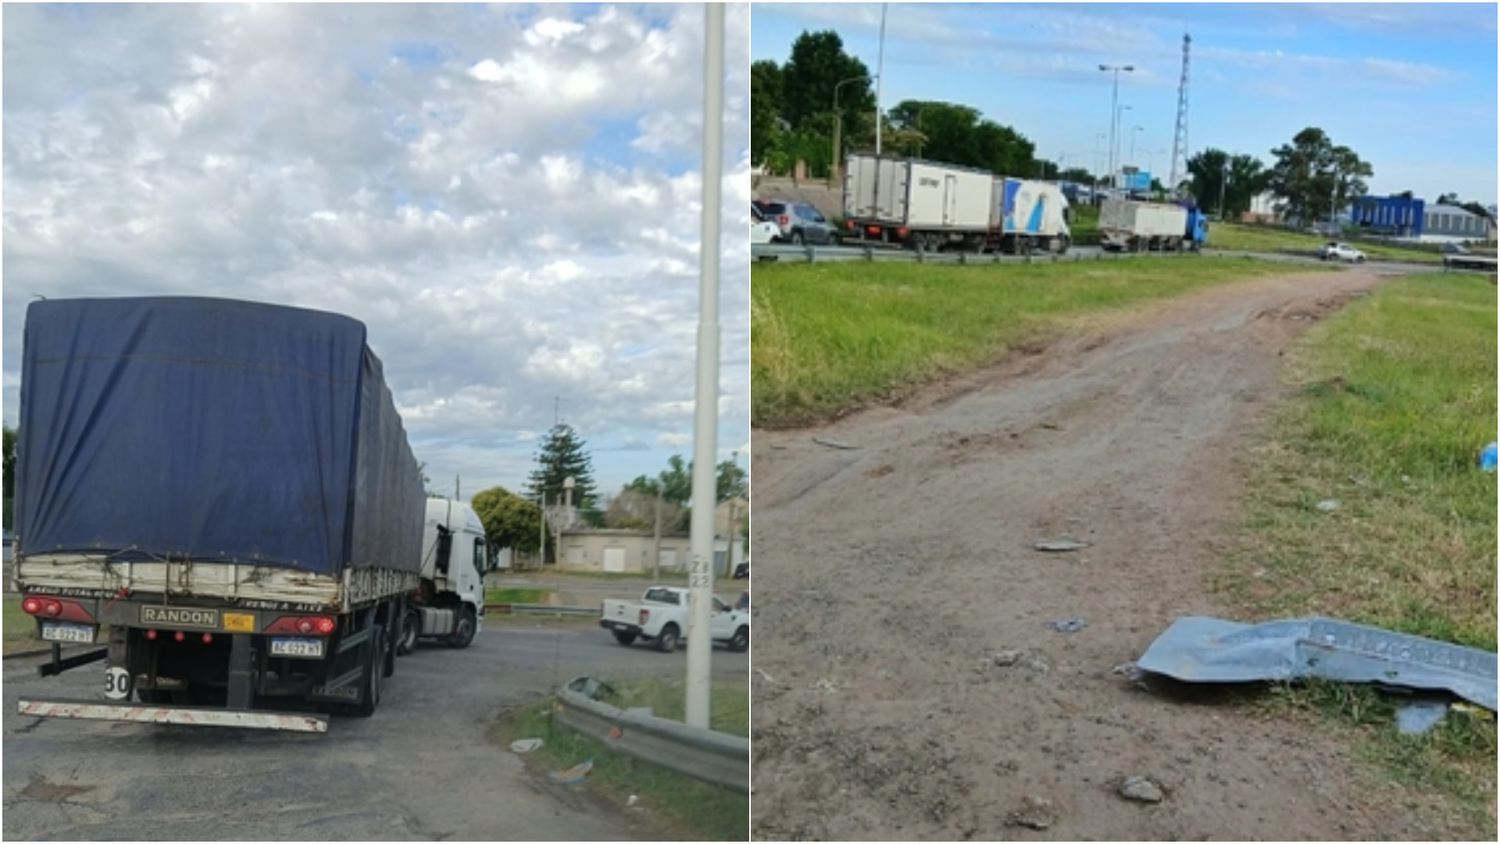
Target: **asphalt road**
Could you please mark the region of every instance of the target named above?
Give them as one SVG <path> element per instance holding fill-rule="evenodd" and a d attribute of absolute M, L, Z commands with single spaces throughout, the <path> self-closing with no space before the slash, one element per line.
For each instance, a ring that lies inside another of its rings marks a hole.
<path fill-rule="evenodd" d="M 502 710 L 541 698 L 567 680 L 582 675 L 621 680 L 658 676 L 678 677 L 685 668 L 685 650 L 669 656 L 639 647 L 623 648 L 596 625 L 561 624 L 519 627 L 485 629 L 467 651 L 430 646 L 398 661 L 396 676 L 387 679 L 380 710 L 370 719 L 335 717 L 326 735 L 24 718 L 15 713 L 18 698 L 39 696 L 102 699 L 102 670 L 94 664 L 45 680 L 36 675 L 37 658 L 4 661 L 3 834 L 6 839 L 208 839 L 275 840 L 510 839 L 575 840 L 656 838 L 648 819 L 622 816 L 590 797 L 586 785 L 560 788 L 526 771 L 521 759 L 485 738 L 488 728 Z M 747 682 L 748 656 L 716 648 L 713 657 L 714 681 Z"/>

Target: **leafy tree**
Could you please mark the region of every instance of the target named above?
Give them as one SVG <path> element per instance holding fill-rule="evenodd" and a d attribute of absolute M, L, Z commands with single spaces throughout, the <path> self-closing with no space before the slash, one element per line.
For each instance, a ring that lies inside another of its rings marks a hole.
<path fill-rule="evenodd" d="M 732 461 L 723 461 L 717 465 L 717 477 L 716 500 L 721 501 L 727 500 L 733 497 L 746 497 L 748 493 L 747 472 Z"/>
<path fill-rule="evenodd" d="M 484 525 L 488 541 L 498 547 L 507 547 L 526 552 L 537 551 L 540 542 L 541 514 L 537 503 L 510 492 L 499 485 L 477 492 L 471 500 L 471 505 Z"/>
<path fill-rule="evenodd" d="M 780 126 L 782 106 L 782 71 L 774 60 L 761 60 L 753 63 L 751 69 L 751 164 L 767 163 L 767 156 L 778 144 L 783 133 Z"/>
<path fill-rule="evenodd" d="M 936 101 L 904 100 L 889 111 L 890 122 L 896 131 L 916 132 L 922 141 L 912 154 L 936 161 L 990 170 L 1001 175 L 1032 177 L 1036 176 L 1035 145 L 1012 128 L 982 118 L 978 109 L 958 104 Z"/>
<path fill-rule="evenodd" d="M 625 485 L 621 495 L 635 493 L 654 499 L 660 490 L 663 501 L 679 509 L 684 515 L 682 521 L 686 523 L 686 514 L 690 511 L 693 463 L 678 455 L 673 455 L 668 462 L 668 468 L 654 478 L 641 475 Z M 735 496 L 748 497 L 748 477 L 746 471 L 731 461 L 723 461 L 716 466 L 716 501 L 723 501 Z M 664 525 L 674 523 L 664 515 Z"/>
<path fill-rule="evenodd" d="M 593 478 L 591 459 L 586 450 L 586 443 L 569 424 L 559 423 L 551 428 L 536 454 L 537 468 L 532 471 L 528 480 L 527 497 L 534 499 L 545 493 L 548 504 L 563 501 L 564 481 L 569 475 L 575 479 L 571 502 L 581 510 L 590 510 L 594 504 L 596 487 Z"/>
<path fill-rule="evenodd" d="M 1434 204 L 1439 205 L 1447 205 L 1461 208 L 1482 218 L 1494 221 L 1495 217 L 1488 208 L 1476 201 L 1461 201 L 1456 193 L 1444 193 L 1439 196 Z"/>
<path fill-rule="evenodd" d="M 3 517 L 3 527 L 8 530 L 13 527 L 13 508 L 15 484 L 15 478 L 17 431 L 7 426 L 3 426 L 3 496 L 4 500 Z"/>
<path fill-rule="evenodd" d="M 1062 171 L 1058 176 L 1060 180 L 1085 184 L 1092 184 L 1094 177 L 1090 171 L 1084 168 L 1074 167 Z"/>
<path fill-rule="evenodd" d="M 655 525 L 657 501 L 654 492 L 627 488 L 614 497 L 604 515 L 604 525 L 611 528 L 651 530 Z M 677 529 L 682 519 L 683 507 L 664 499 L 661 503 L 661 521 L 663 533 Z"/>
<path fill-rule="evenodd" d="M 1316 219 L 1332 219 L 1334 211 L 1352 199 L 1365 194 L 1368 190 L 1364 179 L 1373 175 L 1372 167 L 1347 146 L 1335 146 L 1324 131 L 1315 127 L 1308 127 L 1299 132 L 1292 141 L 1271 151 L 1276 160 L 1268 174 L 1267 185 L 1276 195 L 1284 200 L 1288 215 L 1304 222 Z"/>
<path fill-rule="evenodd" d="M 1249 209 L 1255 195 L 1264 190 L 1267 179 L 1262 162 L 1252 156 L 1243 154 L 1231 156 L 1222 150 L 1210 148 L 1190 157 L 1187 162 L 1187 168 L 1191 176 L 1190 190 L 1199 207 L 1221 213 L 1225 219 L 1232 219 Z"/>
<path fill-rule="evenodd" d="M 844 52 L 842 40 L 835 31 L 810 33 L 805 31 L 793 42 L 790 57 L 781 70 L 780 113 L 794 129 L 804 127 L 809 119 L 817 115 L 832 116 L 835 87 L 842 81 L 863 77 L 862 81 L 849 82 L 838 89 L 839 110 L 843 115 L 843 133 L 846 138 L 854 139 L 868 133 L 873 139 L 873 115 L 875 103 L 869 70 L 863 62 Z"/>

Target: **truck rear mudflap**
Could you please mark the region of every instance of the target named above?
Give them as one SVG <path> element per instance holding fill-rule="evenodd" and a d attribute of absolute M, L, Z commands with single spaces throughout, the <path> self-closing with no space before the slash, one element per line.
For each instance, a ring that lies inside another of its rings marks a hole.
<path fill-rule="evenodd" d="M 318 714 L 229 709 L 211 707 L 175 706 L 60 699 L 19 700 L 18 709 L 21 716 L 204 726 L 324 733 L 328 730 L 328 717 Z"/>

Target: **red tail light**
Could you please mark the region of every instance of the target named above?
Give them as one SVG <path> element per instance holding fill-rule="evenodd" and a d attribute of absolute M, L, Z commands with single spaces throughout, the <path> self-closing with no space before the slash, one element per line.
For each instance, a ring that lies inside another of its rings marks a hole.
<path fill-rule="evenodd" d="M 336 627 L 336 622 L 333 618 L 325 616 L 282 616 L 265 628 L 263 632 L 300 635 L 327 635 L 333 632 Z"/>
<path fill-rule="evenodd" d="M 871 235 L 880 235 L 880 226 L 869 226 L 866 228 L 866 232 Z"/>
<path fill-rule="evenodd" d="M 42 596 L 29 596 L 22 601 L 22 610 L 28 614 L 87 623 L 94 623 L 94 618 L 79 602 L 65 599 L 58 599 Z"/>
<path fill-rule="evenodd" d="M 34 615 L 40 614 L 44 607 L 44 603 L 41 598 L 32 597 L 28 597 L 22 601 L 23 611 L 29 614 Z"/>
<path fill-rule="evenodd" d="M 212 643 L 213 637 L 211 633 L 204 633 L 201 637 L 203 644 L 207 645 Z"/>
<path fill-rule="evenodd" d="M 638 624 L 643 626 L 648 622 L 650 615 L 650 611 L 647 609 L 642 609 L 639 611 Z"/>
<path fill-rule="evenodd" d="M 174 632 L 174 638 L 177 642 L 181 642 L 185 641 L 186 636 L 185 632 L 181 631 Z"/>
<path fill-rule="evenodd" d="M 149 629 L 145 631 L 145 637 L 149 640 L 155 641 L 158 637 L 158 632 L 153 629 Z"/>
<path fill-rule="evenodd" d="M 854 221 L 850 220 L 845 220 L 845 228 L 850 231 L 854 231 L 856 227 Z"/>
<path fill-rule="evenodd" d="M 790 219 L 788 215 L 783 214 L 778 216 L 778 221 L 779 225 L 784 226 L 789 225 Z"/>

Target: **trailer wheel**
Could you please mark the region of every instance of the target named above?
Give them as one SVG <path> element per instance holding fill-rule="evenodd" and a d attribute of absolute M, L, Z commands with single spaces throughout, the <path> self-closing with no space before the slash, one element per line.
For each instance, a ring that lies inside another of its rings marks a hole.
<path fill-rule="evenodd" d="M 448 637 L 447 642 L 452 648 L 467 648 L 474 638 L 476 625 L 472 609 L 465 608 L 456 624 L 454 632 Z"/>
<path fill-rule="evenodd" d="M 379 625 L 375 625 L 367 648 L 368 654 L 364 673 L 362 695 L 360 702 L 354 707 L 354 713 L 359 717 L 368 717 L 374 714 L 380 701 L 386 640 L 383 628 Z"/>
<path fill-rule="evenodd" d="M 1071 239 L 1067 236 L 1063 236 L 1059 238 L 1059 245 L 1058 254 L 1061 255 L 1066 254 L 1071 245 Z"/>
<path fill-rule="evenodd" d="M 414 651 L 420 634 L 421 618 L 420 613 L 415 607 L 406 608 L 401 621 L 400 634 L 397 640 L 396 651 L 397 655 L 409 655 Z"/>

